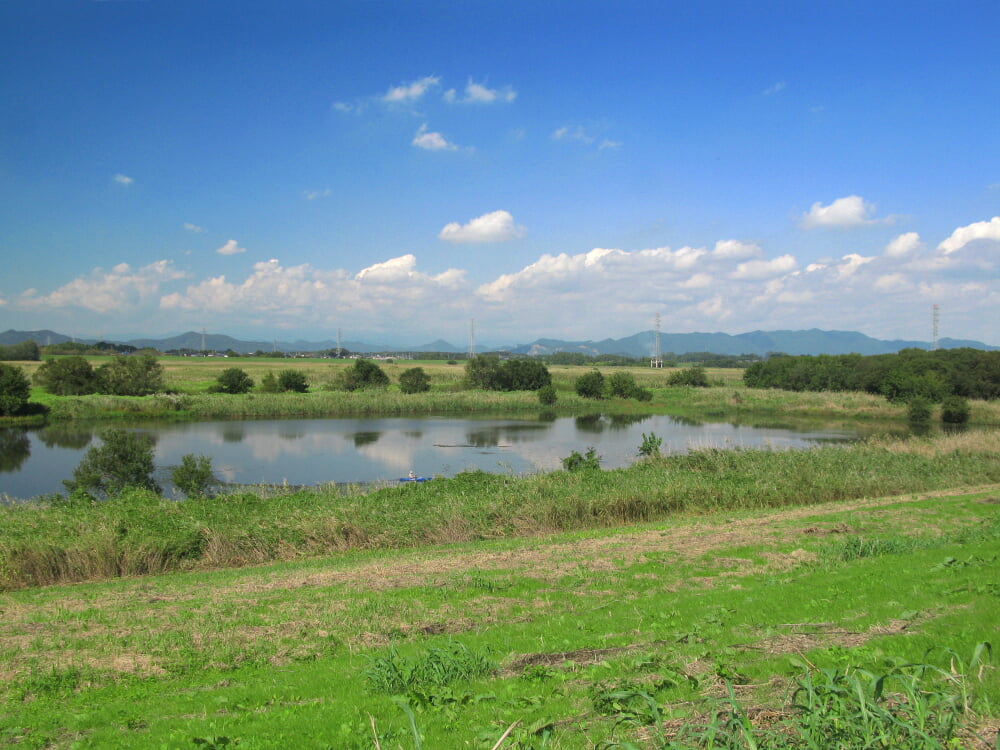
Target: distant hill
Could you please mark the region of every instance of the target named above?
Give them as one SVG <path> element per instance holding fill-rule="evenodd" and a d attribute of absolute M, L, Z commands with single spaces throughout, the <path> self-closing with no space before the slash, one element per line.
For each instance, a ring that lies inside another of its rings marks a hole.
<path fill-rule="evenodd" d="M 800 355 L 837 354 L 856 353 L 866 355 L 893 353 L 905 348 L 930 348 L 930 342 L 875 339 L 858 332 L 811 329 L 798 331 L 756 331 L 734 335 L 722 333 L 660 333 L 661 350 L 665 355 L 703 352 L 729 355 L 754 354 L 762 356 L 772 352 Z M 117 342 L 162 351 L 185 349 L 199 351 L 204 347 L 211 351 L 233 350 L 246 355 L 257 351 L 308 352 L 331 350 L 337 347 L 336 341 L 246 341 L 220 334 L 203 334 L 192 331 L 163 339 L 143 338 Z M 546 338 L 522 345 L 499 347 L 503 351 L 519 354 L 542 355 L 560 352 L 576 352 L 592 355 L 623 355 L 633 357 L 646 357 L 652 354 L 654 346 L 654 332 L 650 330 L 620 339 L 573 341 Z M 466 350 L 439 339 L 426 344 L 416 345 L 395 345 L 357 341 L 343 341 L 342 348 L 358 353 L 401 352 L 431 352 L 460 353 Z M 53 331 L 7 331 L 0 333 L 0 344 L 9 345 L 32 339 L 41 346 L 75 340 Z M 939 343 L 940 348 L 968 347 L 983 350 L 996 350 L 1000 348 L 977 341 L 942 338 Z M 491 350 L 495 348 L 483 344 L 479 351 Z M 94 340 L 74 339 L 84 343 L 94 343 Z"/>
<path fill-rule="evenodd" d="M 905 348 L 931 348 L 928 342 L 898 340 L 890 341 L 875 339 L 857 332 L 811 330 L 801 331 L 757 331 L 735 335 L 716 333 L 660 334 L 660 346 L 663 353 L 683 354 L 697 352 L 731 355 L 754 354 L 762 356 L 772 351 L 795 355 L 841 354 L 854 353 L 865 355 L 893 353 Z M 646 331 L 626 338 L 597 341 L 563 341 L 551 339 L 540 339 L 530 344 L 509 348 L 512 353 L 540 355 L 558 352 L 578 352 L 592 355 L 615 354 L 636 357 L 650 356 L 654 348 L 654 331 Z M 938 343 L 941 348 L 969 347 L 984 350 L 994 350 L 1000 348 L 975 341 L 942 338 Z"/>

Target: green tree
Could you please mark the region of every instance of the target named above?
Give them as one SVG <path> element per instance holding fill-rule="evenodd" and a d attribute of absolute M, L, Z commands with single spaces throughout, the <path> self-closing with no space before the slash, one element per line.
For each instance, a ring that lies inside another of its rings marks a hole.
<path fill-rule="evenodd" d="M 540 388 L 551 384 L 551 375 L 543 362 L 533 359 L 512 359 L 503 363 L 501 370 L 501 380 L 502 390 L 514 391 L 519 390 L 527 390 L 536 391 Z"/>
<path fill-rule="evenodd" d="M 472 387 L 487 390 L 503 390 L 503 383 L 502 366 L 498 356 L 492 355 L 480 355 L 470 358 L 465 364 L 465 378 Z"/>
<path fill-rule="evenodd" d="M 422 367 L 416 367 L 405 370 L 399 377 L 399 385 L 400 389 L 404 394 L 408 394 L 424 392 L 430 390 L 430 379 Z"/>
<path fill-rule="evenodd" d="M 6 345 L 0 345 L 0 361 L 38 361 L 40 357 L 39 347 L 34 340 L 28 340 L 16 344 Z"/>
<path fill-rule="evenodd" d="M 605 379 L 599 370 L 594 369 L 590 372 L 576 378 L 574 385 L 577 394 L 584 398 L 599 399 L 604 398 L 605 392 Z"/>
<path fill-rule="evenodd" d="M 73 395 L 84 395 L 93 393 L 97 390 L 98 379 L 94 370 L 89 361 L 78 355 L 48 359 L 40 366 L 33 376 L 34 382 L 53 394 L 62 396 Z"/>
<path fill-rule="evenodd" d="M 335 378 L 332 387 L 337 390 L 353 391 L 372 388 L 384 388 L 388 386 L 390 381 L 388 375 L 374 362 L 364 359 L 358 359 L 350 366 L 340 371 Z"/>
<path fill-rule="evenodd" d="M 245 371 L 240 368 L 233 367 L 225 369 L 217 378 L 216 383 L 211 390 L 217 392 L 237 395 L 247 393 L 254 387 L 254 381 Z"/>
<path fill-rule="evenodd" d="M 148 354 L 118 356 L 97 368 L 98 392 L 123 396 L 143 396 L 164 391 L 163 369 L 154 355 Z"/>
<path fill-rule="evenodd" d="M 283 392 L 291 392 L 304 393 L 308 391 L 308 383 L 304 373 L 293 369 L 285 369 L 278 372 L 278 382 L 279 390 Z"/>
<path fill-rule="evenodd" d="M 203 455 L 185 454 L 181 459 L 181 464 L 173 469 L 171 473 L 171 480 L 175 486 L 189 498 L 198 496 L 205 497 L 211 495 L 211 487 L 218 482 L 213 470 L 211 458 Z"/>
<path fill-rule="evenodd" d="M 114 496 L 127 487 L 139 487 L 159 492 L 160 488 L 153 478 L 154 466 L 154 441 L 150 435 L 112 427 L 100 434 L 101 444 L 90 448 L 73 472 L 73 479 L 62 482 L 71 493 L 81 491 L 100 496 Z"/>
<path fill-rule="evenodd" d="M 13 416 L 22 411 L 27 404 L 30 394 L 30 383 L 20 367 L 0 363 L 0 416 Z"/>

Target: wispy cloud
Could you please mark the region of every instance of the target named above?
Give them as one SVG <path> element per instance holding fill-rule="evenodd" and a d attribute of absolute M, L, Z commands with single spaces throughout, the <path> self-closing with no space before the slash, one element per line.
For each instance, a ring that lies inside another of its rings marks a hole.
<path fill-rule="evenodd" d="M 427 76 L 411 82 L 391 87 L 382 97 L 382 101 L 389 104 L 412 103 L 418 101 L 431 89 L 438 86 L 440 82 L 440 78 L 436 76 Z"/>
<path fill-rule="evenodd" d="M 331 189 L 327 188 L 322 190 L 307 190 L 303 193 L 306 200 L 312 201 L 320 198 L 331 197 L 332 193 Z"/>
<path fill-rule="evenodd" d="M 203 227 L 196 225 L 192 223 L 185 222 L 183 225 L 184 228 L 189 231 L 195 233 L 203 233 L 206 231 Z"/>
<path fill-rule="evenodd" d="M 113 180 L 119 184 L 127 186 L 131 185 L 135 182 L 133 178 L 121 173 L 117 173 L 113 176 Z"/>
<path fill-rule="evenodd" d="M 499 89 L 492 89 L 482 84 L 474 82 L 470 79 L 464 90 L 464 94 L 460 99 L 455 89 L 448 89 L 442 97 L 449 102 L 457 102 L 473 104 L 512 103 L 517 97 L 517 93 L 510 85 Z"/>
<path fill-rule="evenodd" d="M 771 96 L 782 92 L 787 87 L 787 83 L 782 80 L 774 83 L 762 91 L 762 96 Z"/>

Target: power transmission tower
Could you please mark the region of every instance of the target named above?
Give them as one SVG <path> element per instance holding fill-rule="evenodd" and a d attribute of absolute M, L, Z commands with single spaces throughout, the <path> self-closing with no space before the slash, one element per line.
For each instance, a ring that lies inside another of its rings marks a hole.
<path fill-rule="evenodd" d="M 342 329 L 338 327 L 336 358 L 341 358 L 342 354 Z"/>
<path fill-rule="evenodd" d="M 474 318 L 470 320 L 470 329 L 469 344 L 468 359 L 472 359 L 476 356 L 475 349 L 475 322 Z"/>
<path fill-rule="evenodd" d="M 933 308 L 932 344 L 932 350 L 937 350 L 939 347 L 939 305 L 934 303 Z"/>
<path fill-rule="evenodd" d="M 662 368 L 663 364 L 660 339 L 661 317 L 659 313 L 655 313 L 654 348 L 650 364 L 651 368 Z"/>

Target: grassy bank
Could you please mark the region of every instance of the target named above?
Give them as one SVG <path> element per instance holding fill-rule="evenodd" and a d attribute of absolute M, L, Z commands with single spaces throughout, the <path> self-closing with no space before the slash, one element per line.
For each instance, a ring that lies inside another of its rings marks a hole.
<path fill-rule="evenodd" d="M 104 503 L 79 505 L 35 503 L 0 508 L 0 587 L 7 589 L 62 582 L 148 574 L 180 569 L 229 567 L 362 549 L 392 549 L 420 544 L 514 537 L 664 519 L 678 513 L 709 513 L 803 504 L 1000 481 L 1000 433 L 971 433 L 908 441 L 883 440 L 845 447 L 827 447 L 804 451 L 728 451 L 709 449 L 641 462 L 622 470 L 549 473 L 522 477 L 469 473 L 420 485 L 402 485 L 359 494 L 338 489 L 240 494 L 178 502 L 135 491 Z"/>
<path fill-rule="evenodd" d="M 984 492 L 917 494 L 791 507 L 672 514 L 668 521 L 581 532 L 384 551 L 370 550 L 234 570 L 206 571 L 14 591 L 0 597 L 0 743 L 25 748 L 296 749 L 453 748 L 575 750 L 579 748 L 900 748 L 988 750 L 995 743 L 1000 682 L 988 641 L 996 643 L 999 522 L 997 488 Z M 932 453 L 945 462 L 966 448 L 926 445 L 899 456 Z"/>

